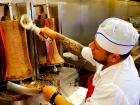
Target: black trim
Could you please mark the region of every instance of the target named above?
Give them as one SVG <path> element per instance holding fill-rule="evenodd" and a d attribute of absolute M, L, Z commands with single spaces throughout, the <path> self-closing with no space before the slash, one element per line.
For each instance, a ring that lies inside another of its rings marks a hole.
<path fill-rule="evenodd" d="M 58 95 L 62 95 L 58 92 L 55 92 L 50 99 L 50 103 L 53 105 L 55 105 L 54 101 L 56 96 Z"/>

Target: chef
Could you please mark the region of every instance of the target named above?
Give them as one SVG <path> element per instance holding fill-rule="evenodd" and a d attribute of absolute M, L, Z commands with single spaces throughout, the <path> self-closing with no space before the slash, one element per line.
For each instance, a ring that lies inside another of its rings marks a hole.
<path fill-rule="evenodd" d="M 88 81 L 88 91 L 84 102 L 83 105 L 140 105 L 140 90 L 139 92 L 140 86 L 140 79 L 138 73 L 131 55 L 130 54 L 131 49 L 134 47 L 138 40 L 139 36 L 137 30 L 133 27 L 131 23 L 128 23 L 128 22 L 118 18 L 110 18 L 106 19 L 100 24 L 92 42 L 90 43 L 88 47 L 86 47 L 75 41 L 69 38 L 46 27 L 40 29 L 36 27 L 31 27 L 33 31 L 34 31 L 41 37 L 45 38 L 49 37 L 56 40 L 60 41 L 69 51 L 79 56 L 83 56 L 83 58 L 84 58 L 94 65 L 96 65 L 96 73 L 91 76 L 90 77 Z M 56 87 L 51 86 L 47 86 L 43 88 L 43 93 L 45 100 L 49 101 L 52 105 L 74 105 L 68 101 L 57 91 Z"/>

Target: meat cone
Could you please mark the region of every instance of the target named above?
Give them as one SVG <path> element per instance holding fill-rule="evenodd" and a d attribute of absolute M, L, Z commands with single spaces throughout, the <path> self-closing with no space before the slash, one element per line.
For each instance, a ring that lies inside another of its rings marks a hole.
<path fill-rule="evenodd" d="M 60 44 L 55 42 L 57 41 L 54 40 L 50 42 L 45 42 L 45 44 L 41 41 L 38 39 L 36 39 L 37 46 L 37 50 L 39 58 L 39 63 L 42 64 L 50 64 L 48 65 L 56 64 L 60 64 L 64 63 L 64 61 L 62 57 L 60 55 L 57 48 L 59 46 L 56 46 Z M 42 28 L 43 27 L 48 27 L 52 29 L 52 30 L 56 30 L 54 18 L 49 18 L 45 19 L 41 19 L 37 20 L 36 21 L 37 26 Z M 46 51 L 43 50 L 45 49 Z"/>
<path fill-rule="evenodd" d="M 32 76 L 33 74 L 33 72 L 29 57 L 27 43 L 26 33 L 25 30 L 23 30 L 19 24 L 19 21 L 13 20 L 15 21 L 8 20 L 10 21 L 6 21 L 0 22 L 0 24 L 1 24 L 4 31 L 5 36 L 6 48 L 5 47 L 6 51 L 6 62 L 7 60 L 6 69 L 6 80 L 22 80 Z"/>
<path fill-rule="evenodd" d="M 59 53 L 56 45 L 56 41 L 54 40 L 50 41 L 52 42 L 46 42 L 47 57 L 46 63 L 49 64 L 60 64 L 64 63 L 64 61 L 62 57 L 61 57 Z M 45 20 L 45 26 L 46 26 L 53 30 L 56 30 L 55 25 L 55 23 L 54 18 L 48 18 L 46 19 Z"/>
<path fill-rule="evenodd" d="M 56 41 L 54 39 L 53 41 L 49 43 L 50 42 L 46 42 L 47 54 L 47 59 L 46 63 L 51 65 L 52 64 L 60 64 L 64 63 L 64 61 L 58 52 L 56 45 Z"/>

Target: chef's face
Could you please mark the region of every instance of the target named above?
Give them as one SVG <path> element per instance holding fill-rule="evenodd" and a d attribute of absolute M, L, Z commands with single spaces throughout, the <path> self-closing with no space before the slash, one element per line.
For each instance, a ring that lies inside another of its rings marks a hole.
<path fill-rule="evenodd" d="M 110 55 L 110 53 L 106 51 L 102 48 L 100 47 L 98 43 L 94 40 L 89 44 L 90 49 L 91 48 L 93 56 L 93 59 L 102 64 L 103 64 L 107 63 L 109 55 Z"/>

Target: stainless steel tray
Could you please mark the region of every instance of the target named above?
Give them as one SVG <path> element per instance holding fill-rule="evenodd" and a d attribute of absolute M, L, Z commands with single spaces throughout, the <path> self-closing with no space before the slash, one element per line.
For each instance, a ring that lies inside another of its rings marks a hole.
<path fill-rule="evenodd" d="M 7 84 L 7 89 L 20 94 L 27 95 L 35 95 L 40 93 L 41 91 L 42 90 L 32 88 L 28 88 L 24 86 L 19 85 L 15 83 L 8 81 Z"/>

